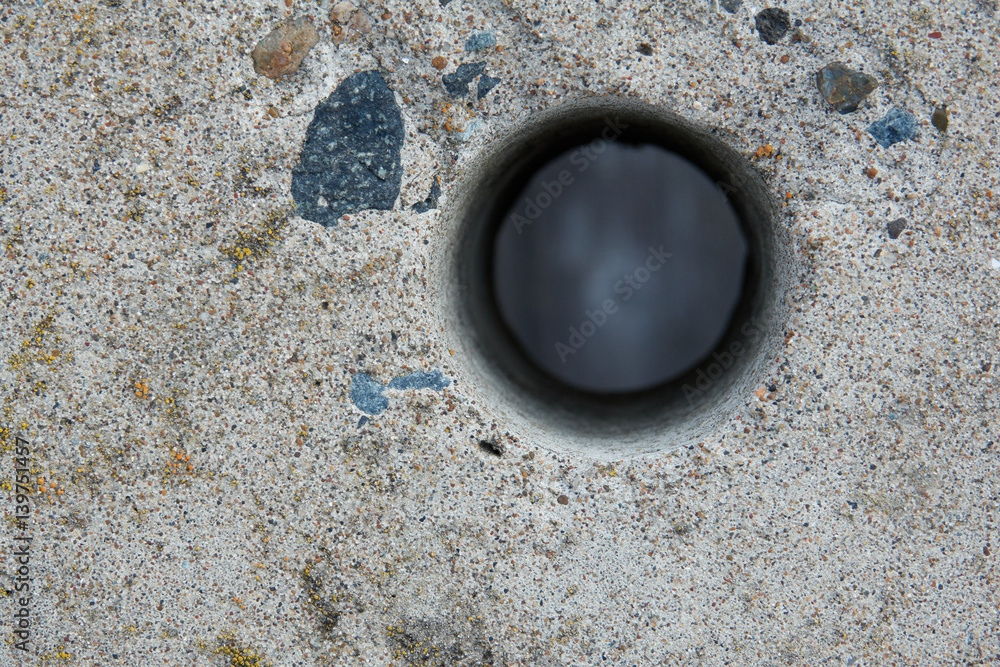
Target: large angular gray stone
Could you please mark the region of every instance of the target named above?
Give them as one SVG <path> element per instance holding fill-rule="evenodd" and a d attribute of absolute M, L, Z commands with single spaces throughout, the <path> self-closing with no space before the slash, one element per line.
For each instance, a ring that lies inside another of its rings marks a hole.
<path fill-rule="evenodd" d="M 378 72 L 368 71 L 355 74 L 343 81 L 331 95 L 317 106 L 313 120 L 307 128 L 299 162 L 293 169 L 291 191 L 299 216 L 326 226 L 333 226 L 342 215 L 370 209 L 389 210 L 393 208 L 401 186 L 402 169 L 400 155 L 404 140 L 404 128 L 401 114 L 392 92 Z"/>

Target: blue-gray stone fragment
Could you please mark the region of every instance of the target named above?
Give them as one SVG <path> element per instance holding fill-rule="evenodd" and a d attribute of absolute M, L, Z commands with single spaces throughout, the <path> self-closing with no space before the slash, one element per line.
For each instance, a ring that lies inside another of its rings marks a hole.
<path fill-rule="evenodd" d="M 477 52 L 496 46 L 496 36 L 491 32 L 485 32 L 474 35 L 467 40 L 465 44 L 465 50 L 468 52 Z"/>
<path fill-rule="evenodd" d="M 917 135 L 917 122 L 914 114 L 894 106 L 883 118 L 870 125 L 867 130 L 883 148 L 887 148 L 896 143 L 912 139 Z"/>
<path fill-rule="evenodd" d="M 738 10 L 742 6 L 743 0 L 720 0 L 720 4 L 727 12 L 735 14 Z"/>
<path fill-rule="evenodd" d="M 755 18 L 755 25 L 762 41 L 770 45 L 775 45 L 787 32 L 791 26 L 790 17 L 787 11 L 779 8 L 767 8 L 758 13 Z"/>
<path fill-rule="evenodd" d="M 383 395 L 384 387 L 370 378 L 367 374 L 358 373 L 353 376 L 350 391 L 350 397 L 353 404 L 368 415 L 378 415 L 388 407 L 388 399 Z"/>
<path fill-rule="evenodd" d="M 425 389 L 442 390 L 450 385 L 450 379 L 444 377 L 440 370 L 435 370 L 430 372 L 417 372 L 391 380 L 388 387 L 393 390 Z"/>
<path fill-rule="evenodd" d="M 441 190 L 438 178 L 435 178 L 432 184 L 428 198 L 425 201 L 414 204 L 412 208 L 417 213 L 424 213 L 432 209 L 437 208 L 437 204 L 441 191 Z"/>
<path fill-rule="evenodd" d="M 477 88 L 477 99 L 481 100 L 497 85 L 499 84 L 501 80 L 484 74 L 480 77 Z"/>
<path fill-rule="evenodd" d="M 316 107 L 314 117 L 307 129 L 299 161 L 292 171 L 291 191 L 299 216 L 326 226 L 333 226 L 342 215 L 370 209 L 392 210 L 400 190 L 402 171 L 400 155 L 404 140 L 404 127 L 401 113 L 392 92 L 378 72 L 367 71 L 355 74 L 344 80 L 330 96 Z"/>
<path fill-rule="evenodd" d="M 876 80 L 868 75 L 850 68 L 843 63 L 835 61 L 818 70 L 816 79 L 817 87 L 826 101 L 834 107 L 839 113 L 844 114 L 855 111 L 860 103 L 873 91 L 877 88 L 878 84 Z"/>
<path fill-rule="evenodd" d="M 468 94 L 468 86 L 474 79 L 485 71 L 486 63 L 483 62 L 461 64 L 454 73 L 443 75 L 442 79 L 444 86 L 451 97 L 462 97 Z"/>

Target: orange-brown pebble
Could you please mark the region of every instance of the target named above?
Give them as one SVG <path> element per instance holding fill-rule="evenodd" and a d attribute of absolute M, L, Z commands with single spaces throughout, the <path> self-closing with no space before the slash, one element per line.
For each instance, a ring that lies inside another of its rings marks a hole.
<path fill-rule="evenodd" d="M 309 20 L 303 17 L 294 21 L 285 21 L 273 30 L 256 45 L 251 54 L 254 64 L 254 69 L 257 74 L 273 79 L 296 72 L 309 51 L 319 40 L 318 33 Z"/>
<path fill-rule="evenodd" d="M 437 56 L 432 60 L 432 64 L 434 68 L 438 70 L 442 70 L 446 67 L 447 63 L 447 59 L 441 56 Z"/>

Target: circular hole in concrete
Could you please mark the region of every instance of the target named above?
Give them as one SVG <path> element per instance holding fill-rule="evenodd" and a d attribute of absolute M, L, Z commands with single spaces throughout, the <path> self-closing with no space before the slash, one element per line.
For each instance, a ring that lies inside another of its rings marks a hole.
<path fill-rule="evenodd" d="M 629 101 L 606 99 L 571 103 L 533 116 L 502 132 L 465 165 L 442 210 L 455 226 L 442 276 L 453 346 L 464 352 L 456 359 L 486 402 L 547 444 L 610 456 L 657 450 L 691 442 L 722 420 L 726 408 L 754 390 L 762 368 L 781 343 L 782 292 L 792 255 L 775 226 L 777 205 L 755 168 L 717 133 L 663 109 Z"/>
<path fill-rule="evenodd" d="M 710 355 L 722 339 L 742 295 L 748 245 L 740 222 L 719 186 L 692 162 L 656 144 L 627 144 L 624 138 L 608 140 L 601 136 L 550 157 L 511 201 L 496 236 L 493 257 L 495 300 L 502 319 L 524 356 L 541 371 L 577 390 L 617 394 L 647 390 L 684 375 Z"/>

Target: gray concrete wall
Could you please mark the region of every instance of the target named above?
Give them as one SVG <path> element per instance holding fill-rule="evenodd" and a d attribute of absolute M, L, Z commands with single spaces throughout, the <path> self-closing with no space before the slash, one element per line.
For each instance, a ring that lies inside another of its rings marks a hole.
<path fill-rule="evenodd" d="M 991 664 L 998 660 L 997 330 L 1000 247 L 997 226 L 997 19 L 995 2 L 787 3 L 789 30 L 756 29 L 760 2 L 507 3 L 424 0 L 361 5 L 366 15 L 297 0 L 286 3 L 34 2 L 0 7 L 3 126 L 0 130 L 0 427 L 3 498 L 2 665 L 328 665 Z M 767 326 L 769 351 L 682 433 L 629 431 L 588 442 L 533 416 L 491 382 L 450 312 L 448 269 L 456 251 L 458 183 L 487 159 L 500 136 L 566 100 L 607 96 L 663 107 L 711 130 L 753 164 L 780 203 L 775 232 L 787 254 L 782 294 Z M 833 60 L 876 77 L 879 85 L 854 112 L 840 115 L 818 92 L 815 72 Z M 868 129 L 896 107 L 913 114 L 915 135 L 885 148 Z M 302 64 L 276 81 L 256 72 L 251 52 L 282 20 L 303 17 L 317 30 L 275 37 L 256 54 L 264 74 Z M 324 126 L 315 109 L 356 72 L 382 75 L 349 80 Z M 329 227 L 299 214 L 310 211 L 350 211 Z M 947 103 L 947 132 L 931 125 L 932 112 Z M 901 217 L 907 228 L 891 239 L 886 225 Z M 329 166 L 300 161 L 305 146 Z"/>

